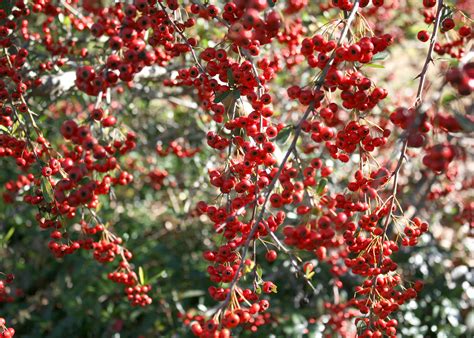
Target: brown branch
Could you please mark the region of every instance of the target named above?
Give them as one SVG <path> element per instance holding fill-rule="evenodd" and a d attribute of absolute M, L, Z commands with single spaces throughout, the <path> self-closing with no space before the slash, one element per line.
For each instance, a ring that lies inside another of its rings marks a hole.
<path fill-rule="evenodd" d="M 229 292 L 226 298 L 220 308 L 225 307 L 230 301 L 234 288 L 239 280 L 239 276 L 244 266 L 245 259 L 251 242 L 264 216 L 269 198 L 274 189 L 284 167 L 288 159 L 295 148 L 302 131 L 302 125 L 304 121 L 306 121 L 310 114 L 314 109 L 316 102 L 314 99 L 310 103 L 307 109 L 297 124 L 292 142 L 287 151 L 281 163 L 277 172 L 268 186 L 264 201 L 256 221 L 252 227 L 250 233 L 249 233 L 241 253 L 241 261 L 233 279 L 229 287 Z M 348 33 L 351 24 L 359 7 L 359 0 L 356 0 L 349 16 L 347 19 L 343 30 L 338 41 L 337 46 L 340 46 L 342 42 L 346 37 Z M 316 85 L 315 90 L 318 91 L 322 88 L 325 78 L 335 58 L 335 52 L 333 52 L 329 60 L 320 75 Z M 254 200 L 258 201 L 258 195 Z"/>
<path fill-rule="evenodd" d="M 282 251 L 286 254 L 287 254 L 290 259 L 290 261 L 294 268 L 302 275 L 305 280 L 306 284 L 311 288 L 314 294 L 318 293 L 316 289 L 310 280 L 307 276 L 306 273 L 298 263 L 296 258 L 290 250 L 284 246 L 284 245 L 278 238 L 273 231 L 269 228 L 267 223 L 265 221 L 265 226 L 266 230 L 270 235 L 270 236 L 279 248 Z"/>
<path fill-rule="evenodd" d="M 418 76 L 419 80 L 419 83 L 414 106 L 416 112 L 421 105 L 423 99 L 422 95 L 430 62 L 434 61 L 432 56 L 440 24 L 442 13 L 444 7 L 443 0 L 438 0 L 438 5 L 435 23 L 434 26 L 427 55 L 421 72 Z M 384 223 L 384 230 L 382 236 L 385 236 L 393 213 L 392 211 L 397 192 L 399 174 L 406 155 L 406 149 L 407 151 L 409 133 L 405 133 L 404 139 L 399 159 L 396 167 L 391 176 L 394 178 L 391 194 L 389 198 L 390 200 L 388 207 L 389 211 Z M 419 121 L 410 128 L 415 130 L 419 122 Z"/>
<path fill-rule="evenodd" d="M 66 71 L 61 73 L 45 75 L 41 77 L 42 84 L 35 88 L 33 88 L 29 96 L 32 97 L 49 97 L 58 98 L 70 91 L 74 89 L 76 76 L 74 71 Z M 174 70 L 174 67 L 167 68 L 160 66 L 147 66 L 135 75 L 134 80 L 139 81 L 141 80 L 150 81 L 160 80 L 163 76 L 169 76 L 170 72 Z"/>
<path fill-rule="evenodd" d="M 177 33 L 181 36 L 185 43 L 190 49 L 192 56 L 201 73 L 206 74 L 205 70 L 198 59 L 193 47 L 189 42 L 187 38 L 182 31 L 178 28 L 176 24 L 170 17 L 167 12 L 165 7 L 162 2 L 159 1 L 157 2 L 164 12 Z"/>

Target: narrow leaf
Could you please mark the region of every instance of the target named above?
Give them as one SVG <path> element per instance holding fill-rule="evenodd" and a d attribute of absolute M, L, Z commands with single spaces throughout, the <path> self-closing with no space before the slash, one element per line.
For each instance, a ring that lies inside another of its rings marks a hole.
<path fill-rule="evenodd" d="M 462 114 L 458 113 L 455 113 L 455 117 L 458 122 L 461 126 L 463 130 L 464 131 L 470 133 L 474 131 L 474 123 L 473 119 L 467 117 Z"/>
<path fill-rule="evenodd" d="M 143 267 L 142 269 L 141 265 L 138 270 L 139 276 L 139 281 L 141 285 L 147 284 L 146 283 Z"/>
<path fill-rule="evenodd" d="M 262 278 L 262 274 L 263 272 L 261 267 L 259 266 L 257 266 L 256 271 L 256 272 L 258 279 L 261 279 Z"/>
<path fill-rule="evenodd" d="M 54 197 L 52 188 L 51 184 L 48 180 L 47 178 L 43 177 L 41 183 L 41 189 L 43 193 L 43 196 L 46 202 L 51 203 L 54 201 Z"/>
<path fill-rule="evenodd" d="M 317 187 L 316 190 L 317 194 L 321 195 L 323 193 L 324 189 L 325 188 L 327 184 L 327 180 L 324 178 L 322 178 L 319 182 Z"/>
<path fill-rule="evenodd" d="M 4 132 L 5 133 L 10 134 L 10 132 L 7 127 L 6 127 L 2 125 L 0 125 L 0 131 Z"/>
<path fill-rule="evenodd" d="M 233 91 L 227 91 L 215 95 L 214 102 L 215 103 L 219 103 L 226 99 L 230 94 Z"/>
<path fill-rule="evenodd" d="M 234 86 L 235 82 L 235 81 L 232 70 L 233 69 L 229 68 L 227 69 L 227 73 L 228 83 L 230 87 Z"/>
<path fill-rule="evenodd" d="M 276 142 L 282 144 L 286 143 L 286 142 L 289 138 L 292 132 L 292 126 L 288 126 L 280 130 L 280 131 L 276 137 Z"/>
<path fill-rule="evenodd" d="M 235 90 L 233 91 L 232 91 L 234 99 L 237 100 L 239 99 L 241 95 L 240 90 Z"/>
<path fill-rule="evenodd" d="M 15 228 L 13 227 L 11 227 L 6 234 L 4 238 L 4 241 L 7 242 L 8 242 L 10 238 L 11 238 L 15 231 Z"/>
<path fill-rule="evenodd" d="M 372 61 L 381 61 L 386 59 L 389 55 L 390 54 L 386 51 L 382 51 L 384 52 L 380 52 L 376 54 L 372 57 Z"/>
<path fill-rule="evenodd" d="M 455 100 L 456 100 L 457 97 L 455 95 L 451 94 L 446 94 L 448 95 L 444 95 L 441 100 L 442 105 L 446 105 L 451 102 Z"/>
<path fill-rule="evenodd" d="M 371 63 L 366 63 L 368 64 L 363 64 L 366 66 L 372 68 L 386 68 L 383 65 Z"/>

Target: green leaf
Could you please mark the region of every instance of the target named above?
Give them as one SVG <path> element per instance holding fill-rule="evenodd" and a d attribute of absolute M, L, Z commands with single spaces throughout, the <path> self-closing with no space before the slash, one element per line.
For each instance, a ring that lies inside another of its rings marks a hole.
<path fill-rule="evenodd" d="M 386 51 L 381 51 L 383 52 L 380 52 L 376 54 L 372 57 L 372 61 L 381 61 L 386 59 L 389 55 L 390 54 Z"/>
<path fill-rule="evenodd" d="M 238 100 L 239 99 L 241 95 L 240 90 L 237 89 L 237 90 L 232 91 L 233 96 L 235 100 Z"/>
<path fill-rule="evenodd" d="M 260 265 L 257 265 L 256 271 L 256 275 L 257 275 L 259 281 L 263 280 L 262 279 L 263 270 L 262 269 Z"/>
<path fill-rule="evenodd" d="M 277 289 L 277 285 L 272 285 L 270 289 L 271 292 L 274 293 L 278 293 Z"/>
<path fill-rule="evenodd" d="M 5 132 L 5 133 L 10 134 L 10 132 L 7 127 L 6 127 L 2 125 L 0 125 L 0 131 Z"/>
<path fill-rule="evenodd" d="M 63 21 L 63 25 L 68 28 L 70 28 L 72 25 L 71 20 L 69 16 L 65 16 Z"/>
<path fill-rule="evenodd" d="M 461 126 L 463 130 L 464 131 L 470 133 L 470 132 L 474 132 L 474 123 L 473 121 L 462 114 L 458 113 L 455 113 L 455 117 Z"/>
<path fill-rule="evenodd" d="M 2 9 L 6 12 L 7 16 L 12 13 L 11 12 L 11 11 L 14 5 L 14 1 L 12 0 L 4 0 L 0 1 L 0 9 Z"/>
<path fill-rule="evenodd" d="M 448 94 L 443 96 L 441 101 L 442 105 L 446 105 L 451 102 L 455 100 L 456 100 L 457 97 L 453 94 Z"/>
<path fill-rule="evenodd" d="M 146 281 L 144 271 L 142 267 L 140 266 L 138 270 L 139 277 L 139 281 L 141 285 L 145 285 L 146 283 Z"/>
<path fill-rule="evenodd" d="M 47 178 L 43 177 L 41 183 L 41 189 L 43 193 L 43 196 L 46 202 L 51 203 L 54 201 L 54 197 L 52 188 L 51 184 L 48 180 Z"/>
<path fill-rule="evenodd" d="M 286 142 L 289 138 L 292 132 L 293 128 L 292 126 L 286 126 L 285 128 L 281 129 L 277 136 L 276 135 L 276 139 L 275 139 L 277 143 L 282 144 L 286 143 Z"/>
<path fill-rule="evenodd" d="M 226 99 L 232 92 L 233 91 L 227 91 L 215 95 L 214 102 L 215 103 L 219 103 Z"/>
<path fill-rule="evenodd" d="M 9 240 L 13 235 L 15 231 L 15 228 L 13 227 L 11 227 L 6 234 L 4 238 L 4 241 L 5 243 L 9 241 Z"/>
<path fill-rule="evenodd" d="M 227 69 L 227 73 L 228 83 L 230 87 L 234 86 L 235 82 L 235 81 L 232 70 L 230 67 Z"/>
<path fill-rule="evenodd" d="M 453 10 L 451 8 L 447 7 L 445 7 L 445 9 L 441 17 L 441 22 L 445 20 L 447 18 L 453 17 L 452 16 Z"/>
<path fill-rule="evenodd" d="M 449 60 L 449 66 L 452 68 L 458 68 L 460 63 L 461 62 L 457 59 L 453 59 Z"/>
<path fill-rule="evenodd" d="M 150 278 L 148 279 L 148 283 L 150 283 L 150 284 L 154 282 L 159 278 L 166 276 L 166 272 L 167 271 L 163 270 L 158 273 L 154 275 Z"/>
<path fill-rule="evenodd" d="M 276 0 L 267 0 L 267 2 L 269 6 L 269 7 L 273 8 L 275 6 Z"/>
<path fill-rule="evenodd" d="M 15 122 L 11 128 L 12 128 L 11 130 L 11 134 L 15 134 L 18 129 L 23 122 L 21 122 L 20 123 L 20 118 L 21 120 L 22 121 L 22 118 L 21 115 L 19 120 L 15 121 Z"/>
<path fill-rule="evenodd" d="M 325 186 L 326 188 L 327 183 L 327 179 L 323 178 L 319 181 L 317 188 L 316 189 L 317 194 L 321 195 L 323 193 Z"/>
<path fill-rule="evenodd" d="M 365 65 L 365 66 L 373 68 L 386 68 L 383 65 L 371 63 L 367 63 L 363 65 Z"/>

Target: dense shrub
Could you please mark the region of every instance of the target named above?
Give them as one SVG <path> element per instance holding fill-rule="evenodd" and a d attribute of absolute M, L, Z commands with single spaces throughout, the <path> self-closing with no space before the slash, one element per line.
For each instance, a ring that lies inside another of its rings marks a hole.
<path fill-rule="evenodd" d="M 170 0 L 99 1 L 55 0 L 3 0 L 0 5 L 0 153 L 2 201 L 0 205 L 0 337 L 221 337 L 335 337 L 432 337 L 470 336 L 474 327 L 472 258 L 473 246 L 472 152 L 474 68 L 472 5 L 469 1 L 339 0 L 316 2 L 305 0 L 234 0 L 230 1 Z"/>

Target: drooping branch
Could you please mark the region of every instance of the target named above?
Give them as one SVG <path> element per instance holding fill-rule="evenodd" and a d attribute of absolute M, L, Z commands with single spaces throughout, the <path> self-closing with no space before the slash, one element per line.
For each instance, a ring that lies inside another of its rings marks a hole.
<path fill-rule="evenodd" d="M 76 71 L 67 71 L 62 73 L 45 75 L 40 77 L 42 84 L 32 90 L 29 96 L 44 97 L 58 98 L 75 89 Z M 164 78 L 166 76 L 170 76 L 173 69 L 172 67 L 168 68 L 160 66 L 146 66 L 134 77 L 134 81 L 138 82 L 143 81 L 157 81 Z"/>
<path fill-rule="evenodd" d="M 419 83 L 414 105 L 415 112 L 419 110 L 423 101 L 423 91 L 430 62 L 433 62 L 433 53 L 441 20 L 443 9 L 444 7 L 443 0 L 438 0 L 436 17 L 433 29 L 429 47 L 421 73 L 418 75 Z M 398 186 L 398 182 L 400 171 L 405 160 L 409 137 L 409 132 L 406 132 L 404 137 L 400 154 L 396 167 L 392 173 L 393 183 L 388 205 L 388 214 L 385 219 L 383 227 L 384 229 L 383 234 L 386 235 L 392 216 L 394 202 L 396 198 Z M 419 115 L 415 120 L 415 122 L 411 129 L 412 130 L 417 128 L 420 122 Z"/>
<path fill-rule="evenodd" d="M 243 269 L 245 258 L 247 254 L 252 240 L 258 228 L 264 217 L 269 199 L 289 158 L 295 149 L 302 131 L 302 126 L 314 109 L 316 101 L 312 100 L 295 128 L 293 139 L 280 164 L 277 172 L 266 190 L 259 214 L 248 235 L 241 252 L 241 261 L 233 279 L 229 286 L 229 292 L 222 306 L 229 303 L 233 290 L 240 279 L 240 275 Z M 350 26 L 356 15 L 359 5 L 359 0 L 356 0 L 352 9 L 348 17 L 345 22 L 343 30 L 338 41 L 337 46 L 340 46 L 348 34 Z M 328 72 L 334 60 L 335 52 L 333 52 L 329 60 L 323 69 L 314 90 L 318 91 L 321 90 Z M 276 244 L 282 249 L 281 245 L 277 240 Z M 254 198 L 257 200 L 258 196 Z"/>

